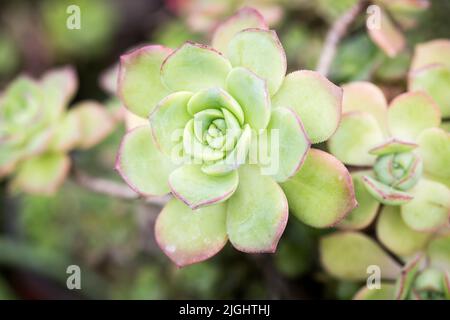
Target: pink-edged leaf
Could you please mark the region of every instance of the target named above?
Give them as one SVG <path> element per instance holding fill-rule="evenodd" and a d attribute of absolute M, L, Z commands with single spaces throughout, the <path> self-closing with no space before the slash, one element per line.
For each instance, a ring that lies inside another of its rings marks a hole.
<path fill-rule="evenodd" d="M 159 215 L 156 221 L 155 228 L 155 235 L 157 243 L 163 251 L 177 266 L 181 267 L 203 261 L 213 256 L 223 248 L 227 241 L 226 226 L 226 204 L 220 204 L 198 209 L 194 211 L 177 199 L 173 199 L 168 202 Z"/>
<path fill-rule="evenodd" d="M 12 188 L 18 190 L 33 194 L 50 195 L 54 194 L 65 180 L 70 168 L 70 159 L 67 155 L 60 153 L 47 153 L 41 155 L 29 158 L 20 162 L 15 175 L 12 182 Z"/>
<path fill-rule="evenodd" d="M 171 49 L 157 45 L 148 45 L 134 50 L 126 54 L 121 56 L 118 83 L 118 94 L 126 108 L 137 115 L 142 117 L 147 118 L 159 101 L 171 92 L 162 84 L 160 77 L 160 70 L 163 62 L 172 51 Z"/>
<path fill-rule="evenodd" d="M 416 45 L 413 58 L 411 64 L 411 70 L 415 70 L 434 64 L 441 64 L 450 67 L 450 40 L 446 39 L 436 39 L 427 42 Z"/>
<path fill-rule="evenodd" d="M 231 69 L 231 64 L 222 54 L 211 47 L 204 45 L 191 42 L 187 42 L 169 55 L 161 67 L 161 79 L 166 86 L 173 91 L 190 91 L 195 92 L 212 87 L 216 87 L 225 88 L 225 80 L 227 75 Z"/>
<path fill-rule="evenodd" d="M 245 29 L 251 28 L 268 29 L 268 26 L 263 17 L 258 11 L 252 8 L 248 7 L 244 7 L 239 10 L 233 15 L 223 22 L 215 29 L 212 39 L 212 46 L 222 52 L 226 52 L 228 44 L 235 34 Z"/>
<path fill-rule="evenodd" d="M 400 277 L 396 283 L 396 287 L 395 298 L 398 300 L 405 300 L 408 296 L 410 292 L 414 280 L 420 270 L 421 266 L 423 262 L 423 255 L 419 254 L 414 257 L 405 265 L 401 271 Z"/>
<path fill-rule="evenodd" d="M 450 91 L 447 89 L 450 85 L 450 67 L 440 64 L 433 64 L 411 72 L 408 79 L 408 91 L 419 90 L 424 91 L 430 95 L 440 108 L 442 117 L 446 118 L 450 117 Z"/>
<path fill-rule="evenodd" d="M 78 118 L 80 133 L 79 139 L 76 146 L 81 149 L 88 149 L 99 143 L 109 135 L 113 131 L 116 126 L 116 122 L 112 115 L 107 110 L 104 106 L 94 101 L 83 101 L 74 106 L 69 112 Z"/>
<path fill-rule="evenodd" d="M 401 209 L 402 218 L 409 227 L 415 230 L 425 232 L 432 232 L 448 223 L 450 214 L 450 189 L 441 183 L 422 178 L 411 191 L 414 198 L 408 203 L 403 205 Z"/>
<path fill-rule="evenodd" d="M 355 111 L 366 112 L 374 116 L 383 132 L 386 134 L 388 133 L 387 122 L 387 109 L 388 105 L 384 94 L 380 88 L 369 82 L 360 81 L 348 83 L 342 86 L 343 94 L 342 113 L 354 112 Z"/>
<path fill-rule="evenodd" d="M 173 171 L 169 177 L 169 185 L 173 194 L 187 205 L 193 210 L 202 207 L 223 202 L 230 198 L 237 188 L 239 181 L 239 177 L 236 170 L 224 175 L 217 176 L 213 176 L 203 173 L 200 165 L 191 164 L 193 165 L 185 165 Z"/>
<path fill-rule="evenodd" d="M 401 268 L 396 261 L 391 258 L 376 242 L 363 233 L 346 231 L 344 232 L 335 232 L 323 237 L 320 242 L 320 259 L 323 267 L 332 275 L 340 279 L 349 280 L 366 280 L 368 276 L 367 270 L 370 266 L 375 265 L 379 267 L 381 271 L 381 275 L 383 279 L 395 279 L 400 273 Z"/>
<path fill-rule="evenodd" d="M 328 146 L 331 153 L 344 163 L 349 165 L 362 166 L 369 166 L 375 163 L 376 157 L 368 152 L 373 148 L 379 145 L 385 141 L 385 137 L 381 128 L 373 115 L 365 112 L 359 112 L 355 111 L 344 114 L 337 130 L 328 142 Z"/>
<path fill-rule="evenodd" d="M 310 149 L 308 153 L 305 161 L 298 173 L 281 185 L 287 196 L 291 212 L 299 219 L 303 222 L 311 226 L 321 228 L 333 226 L 343 219 L 349 212 L 357 206 L 352 180 L 350 174 L 343 164 L 329 153 L 316 149 Z"/>
<path fill-rule="evenodd" d="M 378 156 L 387 155 L 385 154 L 399 153 L 408 152 L 413 150 L 418 147 L 418 145 L 414 143 L 402 141 L 393 137 L 386 142 L 373 148 L 369 151 L 370 154 Z"/>
<path fill-rule="evenodd" d="M 294 111 L 288 108 L 279 107 L 273 110 L 267 130 L 267 135 L 260 135 L 258 140 L 259 144 L 260 159 L 260 165 L 262 169 L 262 173 L 270 175 L 278 182 L 283 182 L 296 174 L 300 169 L 306 157 L 307 153 L 310 148 L 311 144 L 300 119 Z M 261 156 L 261 148 L 268 147 L 267 155 Z M 267 142 L 262 141 L 267 137 Z"/>
<path fill-rule="evenodd" d="M 430 238 L 431 234 L 416 231 L 407 226 L 401 216 L 400 207 L 396 206 L 384 206 L 377 221 L 376 229 L 377 237 L 384 246 L 397 255 L 403 257 L 407 257 L 417 253 L 424 248 Z"/>
<path fill-rule="evenodd" d="M 370 171 L 359 171 L 351 173 L 352 177 L 355 193 L 356 200 L 359 205 L 351 211 L 337 226 L 338 227 L 347 230 L 357 230 L 365 228 L 372 223 L 376 216 L 380 205 L 378 201 L 368 192 L 362 180 L 363 176 L 370 174 Z"/>
<path fill-rule="evenodd" d="M 56 69 L 54 69 L 44 74 L 44 75 L 40 81 L 45 93 L 44 98 L 45 104 L 50 105 L 54 108 L 61 109 L 65 108 L 69 102 L 74 96 L 78 88 L 78 81 L 76 72 L 74 68 L 70 66 L 67 66 Z"/>
<path fill-rule="evenodd" d="M 433 177 L 441 179 L 449 186 L 450 182 L 450 133 L 438 128 L 430 128 L 422 132 L 418 138 L 419 147 L 418 151 L 423 161 L 425 171 Z"/>
<path fill-rule="evenodd" d="M 280 88 L 274 97 L 272 103 L 274 107 L 288 107 L 293 109 L 299 116 L 312 143 L 318 143 L 327 140 L 336 130 L 339 124 L 341 114 L 342 94 L 342 90 L 317 72 L 306 70 L 291 72 L 284 79 Z"/>
<path fill-rule="evenodd" d="M 399 205 L 404 204 L 412 200 L 413 196 L 408 193 L 397 190 L 380 182 L 369 176 L 363 176 L 362 179 L 367 189 L 372 196 L 380 202 L 387 205 Z"/>
<path fill-rule="evenodd" d="M 229 44 L 226 53 L 233 67 L 241 66 L 250 70 L 263 79 L 267 81 L 268 89 L 271 95 L 275 94 L 280 87 L 286 74 L 287 65 L 285 52 L 281 44 L 275 31 L 254 28 L 241 31 L 234 35 Z"/>
<path fill-rule="evenodd" d="M 239 186 L 231 198 L 227 201 L 227 231 L 230 241 L 235 248 L 241 251 L 250 253 L 275 252 L 279 240 L 286 226 L 288 217 L 288 206 L 286 198 L 282 190 L 277 183 L 268 176 L 261 175 L 258 167 L 248 165 L 240 166 L 239 173 Z"/>
<path fill-rule="evenodd" d="M 380 20 L 378 25 L 368 26 L 368 32 L 371 39 L 390 57 L 395 57 L 405 46 L 405 40 L 404 36 L 391 20 L 385 12 L 380 9 Z"/>
<path fill-rule="evenodd" d="M 150 126 L 139 126 L 128 132 L 123 138 L 119 148 L 116 163 L 116 169 L 131 188 L 138 193 L 147 196 L 157 196 L 166 194 L 170 191 L 168 183 L 168 178 L 170 174 L 176 167 L 167 156 L 160 151 L 156 146 L 152 138 Z"/>
<path fill-rule="evenodd" d="M 425 129 L 439 126 L 441 114 L 439 108 L 430 96 L 423 92 L 416 91 L 404 93 L 398 96 L 390 103 L 388 111 L 388 120 L 390 131 L 393 136 L 406 141 L 415 141 L 420 133 Z"/>

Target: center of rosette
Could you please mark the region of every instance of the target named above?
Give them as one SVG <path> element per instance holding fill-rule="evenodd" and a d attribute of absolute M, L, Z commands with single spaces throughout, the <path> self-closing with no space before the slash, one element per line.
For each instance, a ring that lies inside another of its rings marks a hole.
<path fill-rule="evenodd" d="M 185 153 L 193 157 L 194 159 L 206 162 L 219 160 L 225 158 L 229 152 L 233 149 L 242 131 L 239 122 L 233 114 L 225 108 L 217 109 L 207 109 L 207 108 L 194 114 L 194 117 L 185 126 L 183 138 L 183 145 Z"/>
<path fill-rule="evenodd" d="M 416 153 L 412 152 L 403 152 L 401 153 L 394 153 L 383 155 L 378 157 L 374 166 L 374 171 L 378 180 L 384 184 L 400 190 L 409 190 L 415 185 L 422 175 L 422 161 Z"/>

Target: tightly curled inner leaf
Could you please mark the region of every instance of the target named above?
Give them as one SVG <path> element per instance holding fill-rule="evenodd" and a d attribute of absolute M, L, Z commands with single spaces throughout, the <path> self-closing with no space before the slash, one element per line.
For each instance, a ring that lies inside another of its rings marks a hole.
<path fill-rule="evenodd" d="M 273 252 L 285 228 L 288 210 L 285 194 L 277 183 L 294 179 L 300 183 L 308 184 L 308 174 L 299 176 L 311 143 L 325 141 L 334 131 L 339 123 L 342 97 L 339 88 L 314 71 L 299 71 L 285 77 L 287 63 L 284 51 L 275 32 L 267 29 L 259 13 L 252 9 L 245 8 L 217 29 L 213 43 L 214 47 L 188 42 L 169 54 L 167 49 L 155 46 L 143 47 L 122 57 L 119 89 L 123 102 L 133 112 L 142 117 L 149 117 L 150 129 L 139 129 L 139 143 L 135 143 L 138 129 L 127 134 L 123 141 L 118 159 L 117 166 L 124 179 L 138 192 L 145 195 L 163 193 L 167 185 L 176 199 L 162 211 L 157 229 L 158 237 L 164 244 L 163 249 L 179 266 L 209 258 L 212 252 L 206 242 L 199 246 L 192 234 L 201 235 L 209 231 L 195 228 L 196 219 L 183 219 L 187 233 L 182 232 L 175 218 L 174 208 L 200 216 L 207 206 L 218 208 L 223 204 L 226 208 L 226 229 L 231 242 L 237 249 L 246 252 Z M 298 217 L 307 223 L 321 227 L 332 225 L 355 205 L 349 173 L 337 160 L 323 152 L 323 165 L 330 180 L 328 185 L 320 177 L 314 190 L 303 194 L 308 206 L 297 208 Z M 326 200 L 328 210 L 321 211 L 313 204 L 316 193 Z M 298 184 L 293 184 L 286 193 L 288 197 L 297 198 Z M 151 137 L 143 133 L 151 130 Z M 162 190 L 152 190 L 161 185 Z M 200 249 L 192 251 L 191 245 Z M 315 170 L 313 163 L 308 170 Z"/>

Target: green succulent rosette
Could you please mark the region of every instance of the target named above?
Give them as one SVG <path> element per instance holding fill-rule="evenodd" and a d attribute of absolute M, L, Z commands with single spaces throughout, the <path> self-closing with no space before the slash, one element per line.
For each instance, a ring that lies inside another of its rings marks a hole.
<path fill-rule="evenodd" d="M 327 272 L 338 279 L 357 282 L 367 282 L 369 275 L 369 267 L 379 267 L 380 287 L 372 287 L 365 285 L 355 294 L 354 299 L 363 300 L 450 300 L 450 235 L 447 228 L 440 233 L 436 233 L 428 240 L 426 245 L 421 252 L 403 259 L 406 263 L 400 264 L 395 260 L 375 241 L 363 233 L 352 231 L 344 231 L 333 233 L 322 238 L 320 245 L 321 262 Z M 402 223 L 397 207 L 384 207 L 385 214 L 398 223 Z M 406 246 L 413 244 L 407 230 L 403 229 L 398 236 L 400 246 Z M 422 237 L 427 235 L 422 233 Z"/>
<path fill-rule="evenodd" d="M 35 80 L 27 76 L 20 76 L 9 85 L 0 95 L 0 178 L 10 176 L 12 188 L 21 191 L 40 194 L 50 194 L 54 193 L 67 175 L 70 165 L 70 161 L 67 152 L 75 148 L 86 149 L 94 145 L 104 138 L 112 129 L 114 125 L 112 120 L 101 105 L 92 101 L 81 102 L 68 112 L 67 108 L 68 104 L 75 94 L 78 85 L 75 71 L 70 67 L 64 67 L 59 69 L 52 70 L 43 75 L 41 79 Z M 103 125 L 98 125 L 99 120 Z"/>
<path fill-rule="evenodd" d="M 402 94 L 394 99 L 388 106 L 381 90 L 374 85 L 366 82 L 354 82 L 343 86 L 344 93 L 343 102 L 343 116 L 339 128 L 328 142 L 330 152 L 346 164 L 356 167 L 352 175 L 354 181 L 356 198 L 360 206 L 350 213 L 339 226 L 348 229 L 361 229 L 367 227 L 374 219 L 381 204 L 388 206 L 398 206 L 403 222 L 411 231 L 424 232 L 433 232 L 447 223 L 450 212 L 450 175 L 448 163 L 450 163 L 450 135 L 439 127 L 441 120 L 440 110 L 432 98 L 423 91 L 413 91 Z M 387 236 L 380 239 L 388 247 L 392 240 Z"/>
<path fill-rule="evenodd" d="M 175 50 L 156 45 L 145 46 L 121 56 L 118 93 L 124 106 L 138 117 L 149 119 L 149 125 L 137 126 L 125 135 L 118 152 L 116 168 L 133 190 L 146 197 L 159 196 L 171 193 L 174 197 L 163 209 L 156 221 L 155 231 L 157 242 L 168 257 L 180 267 L 207 259 L 221 250 L 228 240 L 237 249 L 246 252 L 274 252 L 287 222 L 289 207 L 294 215 L 309 225 L 323 227 L 334 225 L 355 205 L 352 181 L 345 166 L 328 153 L 310 147 L 311 143 L 323 142 L 331 136 L 338 126 L 341 110 L 341 89 L 314 71 L 297 71 L 286 75 L 286 60 L 283 48 L 275 32 L 268 29 L 261 15 L 254 9 L 244 8 L 228 19 L 215 30 L 211 46 L 187 42 Z"/>

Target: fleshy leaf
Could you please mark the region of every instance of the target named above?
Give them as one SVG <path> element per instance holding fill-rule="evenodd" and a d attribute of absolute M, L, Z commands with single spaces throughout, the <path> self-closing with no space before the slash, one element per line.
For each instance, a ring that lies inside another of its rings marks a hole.
<path fill-rule="evenodd" d="M 414 70 L 419 69 L 428 65 L 435 64 L 441 64 L 450 67 L 450 41 L 447 39 L 437 39 L 425 43 L 421 43 L 416 45 L 413 59 L 411 65 L 411 69 Z"/>
<path fill-rule="evenodd" d="M 247 123 L 243 129 L 242 133 L 233 150 L 227 155 L 225 159 L 212 163 L 211 164 L 207 163 L 202 166 L 202 171 L 207 174 L 214 175 L 220 175 L 225 174 L 233 170 L 237 169 L 240 165 L 244 164 L 247 157 L 251 142 L 252 132 L 250 127 Z"/>
<path fill-rule="evenodd" d="M 378 219 L 376 227 L 377 237 L 385 247 L 397 255 L 405 257 L 413 255 L 423 249 L 430 237 L 429 234 L 413 230 L 406 225 L 401 216 L 400 207 L 396 206 L 384 206 Z"/>
<path fill-rule="evenodd" d="M 80 138 L 76 146 L 81 149 L 88 149 L 99 143 L 111 133 L 114 129 L 116 124 L 111 114 L 109 114 L 105 107 L 94 101 L 86 101 L 78 103 L 68 112 L 73 113 L 78 117 L 80 132 Z"/>
<path fill-rule="evenodd" d="M 229 74 L 226 81 L 226 86 L 229 93 L 235 98 L 242 108 L 246 121 L 254 130 L 266 128 L 270 118 L 271 107 L 270 102 L 270 98 L 267 87 L 266 82 L 255 74 L 247 69 L 242 67 L 236 67 Z"/>
<path fill-rule="evenodd" d="M 137 115 L 142 117 L 147 118 L 155 106 L 163 97 L 167 96 L 170 92 L 162 83 L 160 77 L 160 69 L 163 62 L 172 51 L 171 49 L 156 45 L 150 45 L 135 50 L 121 57 L 119 73 L 118 94 L 126 108 Z"/>
<path fill-rule="evenodd" d="M 82 134 L 81 129 L 81 125 L 80 121 L 81 119 L 76 112 L 72 110 L 66 113 L 58 123 L 57 123 L 49 145 L 49 149 L 57 151 L 67 151 L 75 147 L 79 143 Z"/>
<path fill-rule="evenodd" d="M 169 185 L 173 194 L 187 205 L 193 210 L 201 207 L 226 201 L 235 191 L 239 182 L 238 174 L 236 170 L 225 175 L 217 176 L 211 176 L 206 174 L 201 171 L 201 165 L 185 165 L 173 171 L 169 177 Z"/>
<path fill-rule="evenodd" d="M 408 152 L 414 150 L 418 145 L 414 143 L 401 141 L 397 139 L 393 138 L 392 138 L 380 145 L 373 148 L 368 152 L 373 155 L 380 156 L 389 154 L 398 153 Z"/>
<path fill-rule="evenodd" d="M 164 62 L 161 68 L 161 78 L 168 88 L 174 91 L 181 91 L 183 90 L 195 92 L 211 87 L 219 87 L 224 88 L 225 84 L 225 80 L 227 75 L 231 69 L 230 63 L 223 55 L 212 48 L 205 45 L 197 44 L 191 42 L 187 42 L 171 54 Z"/>
<path fill-rule="evenodd" d="M 381 275 L 383 279 L 395 279 L 400 273 L 400 266 L 373 240 L 364 234 L 357 232 L 351 232 L 336 232 L 322 238 L 320 244 L 320 257 L 323 267 L 332 275 L 340 279 L 349 280 L 366 280 L 368 276 L 367 269 L 369 266 L 376 265 L 381 269 Z"/>
<path fill-rule="evenodd" d="M 76 72 L 72 67 L 63 67 L 58 69 L 54 69 L 46 73 L 40 81 L 44 92 L 45 106 L 53 109 L 57 109 L 60 111 L 65 108 L 70 101 L 74 96 L 78 88 L 78 81 L 77 77 Z"/>
<path fill-rule="evenodd" d="M 395 285 L 390 283 L 382 282 L 380 284 L 380 288 L 370 289 L 366 286 L 362 287 L 356 294 L 353 299 L 356 300 L 393 300 L 395 296 Z"/>
<path fill-rule="evenodd" d="M 208 145 L 204 144 L 198 140 L 195 136 L 194 127 L 194 119 L 191 119 L 187 124 L 184 130 L 183 135 L 183 150 L 187 156 L 194 158 L 192 160 L 201 162 L 204 161 L 215 161 L 224 158 L 225 152 L 221 150 L 217 150 L 212 148 Z"/>
<path fill-rule="evenodd" d="M 356 200 L 359 205 L 349 213 L 337 226 L 344 229 L 362 229 L 368 226 L 374 219 L 378 211 L 379 207 L 379 203 L 367 190 L 362 180 L 362 176 L 370 173 L 367 171 L 361 171 L 352 173 L 352 177 L 355 193 Z"/>
<path fill-rule="evenodd" d="M 274 107 L 291 107 L 299 116 L 312 143 L 318 143 L 327 140 L 336 130 L 340 121 L 342 98 L 342 90 L 317 72 L 305 70 L 293 72 L 287 75 L 284 80 L 281 87 L 274 97 L 272 102 Z"/>
<path fill-rule="evenodd" d="M 203 261 L 213 256 L 223 248 L 227 241 L 226 228 L 226 204 L 220 204 L 198 209 L 194 211 L 177 199 L 172 199 L 166 205 L 157 218 L 155 226 L 155 236 L 158 244 L 164 252 L 177 266 L 182 267 L 191 264 Z"/>
<path fill-rule="evenodd" d="M 267 159 L 261 159 L 265 163 L 260 163 L 262 169 L 262 173 L 271 175 L 277 182 L 283 182 L 297 173 L 304 161 L 311 144 L 305 132 L 301 121 L 295 112 L 290 109 L 281 107 L 272 111 L 270 122 L 267 128 L 267 135 L 263 136 L 268 139 L 266 145 L 268 148 Z M 263 141 L 259 141 L 259 151 L 263 145 Z"/>
<path fill-rule="evenodd" d="M 438 105 L 441 111 L 442 117 L 446 118 L 450 117 L 450 90 L 448 90 L 450 83 L 450 68 L 442 65 L 431 65 L 410 73 L 408 83 L 408 91 L 418 90 L 422 90 L 428 93 Z"/>
<path fill-rule="evenodd" d="M 206 109 L 220 109 L 225 108 L 233 114 L 239 121 L 242 125 L 244 122 L 244 113 L 241 107 L 234 97 L 230 96 L 230 94 L 222 89 L 217 87 L 212 87 L 198 92 L 192 96 L 188 103 L 187 108 L 188 112 L 193 116 L 197 113 Z"/>
<path fill-rule="evenodd" d="M 187 104 L 193 93 L 180 91 L 170 95 L 161 100 L 150 117 L 150 122 L 152 130 L 152 134 L 159 149 L 168 156 L 175 160 L 182 155 L 176 154 L 176 146 L 182 143 L 183 131 L 187 123 L 192 117 L 187 110 Z"/>
<path fill-rule="evenodd" d="M 395 137 L 409 141 L 415 141 L 418 135 L 425 129 L 433 127 L 438 127 L 440 123 L 440 110 L 430 96 L 422 92 L 407 92 L 396 97 L 390 104 L 388 111 L 388 121 L 391 134 Z"/>
<path fill-rule="evenodd" d="M 413 229 L 419 231 L 433 231 L 448 222 L 450 211 L 450 189 L 443 184 L 422 178 L 418 183 L 411 191 L 411 192 L 415 198 L 401 207 L 401 212 L 403 219 L 408 226 Z"/>
<path fill-rule="evenodd" d="M 368 191 L 375 199 L 384 204 L 389 205 L 401 205 L 411 201 L 414 198 L 411 194 L 395 189 L 380 182 L 369 176 L 363 176 L 362 180 Z"/>
<path fill-rule="evenodd" d="M 237 33 L 230 41 L 226 53 L 233 67 L 241 66 L 247 68 L 263 79 L 267 81 L 268 89 L 271 95 L 275 94 L 283 82 L 287 67 L 285 52 L 275 32 L 270 30 L 256 29 L 247 29 Z"/>
<path fill-rule="evenodd" d="M 33 157 L 32 157 L 21 162 L 12 183 L 13 188 L 29 193 L 36 194 L 50 195 L 54 194 L 63 182 L 69 171 L 70 165 L 70 161 L 69 157 L 61 153 L 48 153 Z"/>
<path fill-rule="evenodd" d="M 213 35 L 212 42 L 212 46 L 222 52 L 226 52 L 226 50 L 230 41 L 237 32 L 250 28 L 269 29 L 265 21 L 263 16 L 256 10 L 248 7 L 244 7 L 238 11 L 232 16 L 218 26 L 215 31 Z"/>
<path fill-rule="evenodd" d="M 438 177 L 441 179 L 446 180 L 450 185 L 450 133 L 438 128 L 429 128 L 431 129 L 424 130 L 418 138 L 419 149 L 418 150 L 423 160 L 425 171 L 434 177 Z"/>
<path fill-rule="evenodd" d="M 344 113 L 356 111 L 367 112 L 374 116 L 383 132 L 386 134 L 388 133 L 387 122 L 387 102 L 383 92 L 375 85 L 369 82 L 352 82 L 342 86 L 343 92 L 342 112 Z"/>
<path fill-rule="evenodd" d="M 287 196 L 291 212 L 303 222 L 311 226 L 320 228 L 327 227 L 334 225 L 344 218 L 348 212 L 355 208 L 357 204 L 355 198 L 352 180 L 350 174 L 343 164 L 331 155 L 323 151 L 315 149 L 310 149 L 308 153 L 305 161 L 299 172 L 281 185 Z"/>
<path fill-rule="evenodd" d="M 401 274 L 396 283 L 396 289 L 395 298 L 398 300 L 403 300 L 407 298 L 414 280 L 418 272 L 423 261 L 423 256 L 419 254 L 410 260 L 401 270 Z"/>
<path fill-rule="evenodd" d="M 239 168 L 239 186 L 231 198 L 227 201 L 227 231 L 230 241 L 237 250 L 250 253 L 268 252 L 272 253 L 275 252 L 278 242 L 285 228 L 288 217 L 288 206 L 286 198 L 282 190 L 277 183 L 272 180 L 269 176 L 264 176 L 260 174 L 258 167 L 246 165 Z"/>
<path fill-rule="evenodd" d="M 380 20 L 378 26 L 371 26 L 368 30 L 369 35 L 372 40 L 391 58 L 396 56 L 405 46 L 405 38 L 401 32 L 394 24 L 391 20 L 386 13 L 380 10 Z"/>
<path fill-rule="evenodd" d="M 438 236 L 431 240 L 428 246 L 427 250 L 427 254 L 430 260 L 431 265 L 434 267 L 441 268 L 445 270 L 450 270 L 450 233 Z"/>
<path fill-rule="evenodd" d="M 335 134 L 332 136 L 328 142 L 330 152 L 340 160 L 349 165 L 364 166 L 374 165 L 375 160 L 377 158 L 369 153 L 370 150 L 384 142 L 384 136 L 380 127 L 375 119 L 371 114 L 363 112 L 351 112 L 343 115 L 339 126 Z"/>
<path fill-rule="evenodd" d="M 119 148 L 116 163 L 116 169 L 131 188 L 138 193 L 146 196 L 161 195 L 167 194 L 170 191 L 168 183 L 168 178 L 170 174 L 175 168 L 170 159 L 157 149 L 152 138 L 150 126 L 142 126 L 129 131 L 124 137 Z"/>

